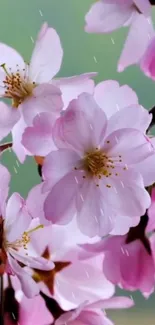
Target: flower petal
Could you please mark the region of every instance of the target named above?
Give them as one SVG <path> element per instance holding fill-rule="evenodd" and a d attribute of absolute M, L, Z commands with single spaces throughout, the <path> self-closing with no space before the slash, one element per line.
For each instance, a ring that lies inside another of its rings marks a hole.
<path fill-rule="evenodd" d="M 52 84 L 60 88 L 60 89 L 62 93 L 62 98 L 64 105 L 64 109 L 69 105 L 70 101 L 77 98 L 80 94 L 84 92 L 92 94 L 94 89 L 94 81 L 90 78 L 92 78 L 98 74 L 93 72 L 91 73 L 87 73 L 79 75 L 66 78 L 64 78 L 56 79 L 52 80 Z"/>
<path fill-rule="evenodd" d="M 44 211 L 43 207 L 46 196 L 47 198 L 47 193 L 42 193 L 42 188 L 43 184 L 42 183 L 33 187 L 28 194 L 28 196 L 26 200 L 26 205 L 33 219 L 34 218 L 38 218 L 40 219 L 40 223 L 44 225 L 48 225 L 50 224 L 49 221 L 46 220 L 44 215 Z M 39 201 L 38 199 L 39 197 Z"/>
<path fill-rule="evenodd" d="M 19 265 L 16 261 L 16 260 L 9 256 L 9 263 L 12 269 L 17 276 L 20 281 L 22 289 L 24 293 L 28 298 L 32 298 L 34 296 L 39 294 L 39 287 L 28 273 L 21 267 Z"/>
<path fill-rule="evenodd" d="M 55 145 L 54 145 L 52 133 L 53 127 L 53 121 L 52 117 L 50 113 L 41 113 L 35 117 L 33 121 L 33 126 L 27 127 L 24 132 L 22 138 L 22 143 L 26 149 L 30 151 L 33 155 L 45 156 L 53 150 L 56 149 Z"/>
<path fill-rule="evenodd" d="M 69 150 L 65 149 L 61 149 L 59 150 L 51 152 L 46 158 L 45 158 L 42 170 L 44 179 L 46 185 L 46 181 L 50 183 L 50 187 L 48 190 L 53 186 L 66 175 L 74 170 L 75 167 L 78 167 L 78 163 L 80 158 L 76 152 Z"/>
<path fill-rule="evenodd" d="M 46 112 L 51 113 L 54 122 L 57 117 L 58 117 L 63 106 L 63 103 L 61 98 L 61 94 L 60 90 L 56 87 L 52 85 L 48 84 L 43 84 L 38 86 L 34 89 L 33 94 L 30 98 L 24 101 L 21 105 L 22 112 L 24 119 L 27 124 L 28 125 L 32 125 L 33 120 L 35 116 L 43 112 Z"/>
<path fill-rule="evenodd" d="M 118 64 L 118 71 L 121 72 L 127 67 L 130 65 L 139 63 L 139 62 L 143 55 L 150 41 L 154 34 L 154 31 L 153 26 L 151 20 L 143 15 L 136 14 L 135 19 L 134 19 L 130 28 L 124 47 L 120 58 Z M 133 52 L 133 48 L 135 49 Z"/>
<path fill-rule="evenodd" d="M 106 3 L 102 1 L 99 1 L 93 5 L 92 6 L 86 16 L 85 19 L 86 22 L 85 31 L 89 33 L 107 33 L 119 28 L 125 24 L 130 18 L 134 12 L 135 10 L 130 4 L 126 3 L 119 4 L 115 3 Z"/>
<path fill-rule="evenodd" d="M 1 164 L 0 165 L 0 178 L 1 182 L 0 191 L 0 215 L 3 216 L 4 216 L 5 210 L 6 200 L 8 195 L 9 189 L 9 185 L 11 178 L 11 176 L 9 172 L 6 167 Z"/>
<path fill-rule="evenodd" d="M 33 51 L 30 63 L 30 74 L 29 76 L 31 80 L 37 83 L 41 83 L 48 82 L 56 75 L 59 70 L 60 69 L 63 55 L 63 52 L 58 34 L 57 33 L 53 28 L 46 26 L 48 25 L 43 25 L 37 39 L 34 50 Z"/>
<path fill-rule="evenodd" d="M 95 87 L 94 96 L 94 97 L 99 106 L 101 107 L 106 114 L 107 118 L 109 118 L 114 114 L 121 110 L 123 108 L 128 107 L 132 105 L 137 105 L 138 103 L 138 98 L 135 92 L 130 87 L 126 85 L 120 86 L 118 82 L 114 80 L 109 80 L 101 82 Z"/>
<path fill-rule="evenodd" d="M 155 80 L 155 57 L 154 53 L 155 49 L 155 37 L 154 37 L 149 44 L 141 60 L 140 65 L 140 66 L 142 70 L 145 74 L 147 76 Z"/>
<path fill-rule="evenodd" d="M 142 133 L 138 130 L 129 128 L 125 128 L 113 132 L 105 139 L 104 148 L 104 152 L 108 153 L 108 157 L 114 157 L 111 159 L 115 159 L 117 157 L 115 165 L 120 165 L 121 162 L 122 167 L 126 165 L 124 164 L 131 165 L 132 165 L 140 162 L 152 155 L 154 155 L 154 149 L 150 140 Z M 121 158 L 119 163 L 119 154 Z"/>
<path fill-rule="evenodd" d="M 9 134 L 12 129 L 19 119 L 20 118 L 20 114 L 18 110 L 15 109 L 10 106 L 6 105 L 4 102 L 0 102 L 0 112 L 1 110 L 0 119 L 0 141 Z"/>
<path fill-rule="evenodd" d="M 107 133 L 108 134 L 113 131 L 125 128 L 133 128 L 141 131 L 145 133 L 152 119 L 152 117 L 146 109 L 139 105 L 131 105 L 133 106 L 126 107 L 117 112 L 109 119 Z"/>
<path fill-rule="evenodd" d="M 26 157 L 26 155 L 32 155 L 24 147 L 21 142 L 24 131 L 27 126 L 22 116 L 17 123 L 15 125 L 12 130 L 12 134 L 13 142 L 12 150 L 14 151 L 18 158 L 21 163 L 23 163 Z"/>
<path fill-rule="evenodd" d="M 106 198 L 106 202 L 109 207 L 109 215 L 112 208 L 116 211 L 117 217 L 122 216 L 131 216 L 136 217 L 144 214 L 146 210 L 150 205 L 150 197 L 148 193 L 144 188 L 142 176 L 137 172 L 131 169 L 129 169 L 124 171 L 124 175 L 119 173 L 117 177 L 113 176 L 107 180 L 102 178 L 100 184 L 100 188 L 102 192 L 102 196 Z M 107 188 L 107 183 L 109 184 L 110 188 Z"/>
<path fill-rule="evenodd" d="M 11 197 L 9 198 L 6 209 L 5 222 L 4 224 L 6 235 L 7 240 L 10 242 L 20 238 L 24 232 L 28 227 L 32 219 L 27 209 L 24 199 L 17 193 L 13 193 Z"/>
<path fill-rule="evenodd" d="M 59 224 L 66 224 L 70 222 L 73 217 L 75 213 L 75 197 L 77 190 L 76 176 L 75 172 L 71 172 L 63 177 L 58 183 L 56 183 L 48 195 L 45 201 L 44 207 L 45 215 L 46 218 L 54 223 Z M 63 192 L 63 196 L 61 195 L 62 191 L 65 187 L 67 189 Z"/>
<path fill-rule="evenodd" d="M 62 117 L 56 122 L 53 133 L 54 141 L 58 147 L 63 147 L 67 146 L 72 148 L 77 151 L 81 154 L 83 154 L 93 146 L 98 146 L 106 131 L 107 123 L 106 115 L 104 113 L 96 103 L 92 95 L 86 93 L 82 93 L 84 94 L 79 95 L 78 99 L 72 100 L 67 109 L 64 113 Z"/>

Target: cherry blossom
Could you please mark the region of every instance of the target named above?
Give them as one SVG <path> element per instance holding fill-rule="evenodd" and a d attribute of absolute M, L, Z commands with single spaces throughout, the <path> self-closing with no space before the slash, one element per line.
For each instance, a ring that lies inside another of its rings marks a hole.
<path fill-rule="evenodd" d="M 142 162 L 145 158 L 154 154 L 154 149 L 150 141 L 141 131 L 131 128 L 121 128 L 115 131 L 108 121 L 104 112 L 97 105 L 91 95 L 83 94 L 77 100 L 73 100 L 62 117 L 58 119 L 55 126 L 54 139 L 56 144 L 59 149 L 50 153 L 45 159 L 43 167 L 43 172 L 44 182 L 43 191 L 50 191 L 45 201 L 45 217 L 55 223 L 65 224 L 70 221 L 74 213 L 77 213 L 78 224 L 82 232 L 90 236 L 100 235 L 101 236 L 111 232 L 114 226 L 114 220 L 120 216 L 129 216 L 134 217 L 144 214 L 146 209 L 150 204 L 150 198 L 144 188 L 142 176 L 135 167 L 137 163 Z M 41 154 L 41 143 L 34 141 L 35 151 Z M 61 197 L 60 193 L 63 187 L 67 188 Z M 106 200 L 101 199 L 105 196 Z M 40 128 L 40 137 L 42 132 Z M 101 164 L 97 165 L 100 160 Z"/>
<path fill-rule="evenodd" d="M 0 139 L 9 134 L 12 129 L 13 143 L 13 149 L 22 163 L 28 153 L 21 144 L 21 137 L 26 125 L 31 125 L 34 117 L 42 112 L 49 112 L 53 123 L 60 113 L 63 107 L 67 105 L 71 99 L 76 98 L 78 94 L 80 94 L 82 90 L 91 93 L 93 90 L 94 82 L 90 79 L 97 74 L 95 73 L 87 73 L 77 77 L 54 79 L 53 78 L 60 69 L 63 55 L 63 51 L 59 37 L 56 31 L 45 23 L 44 23 L 38 35 L 34 49 L 31 57 L 30 64 L 27 64 L 18 52 L 7 45 L 0 43 L 0 97 L 4 98 L 8 98 L 12 100 L 12 108 L 2 102 L 0 104 L 2 115 L 1 113 L 0 126 Z"/>
<path fill-rule="evenodd" d="M 52 297 L 57 301 L 64 310 L 68 310 L 75 308 L 86 300 L 93 302 L 103 298 L 104 299 L 110 298 L 114 293 L 114 286 L 105 277 L 102 271 L 102 258 L 88 255 L 78 244 L 82 244 L 88 242 L 95 242 L 87 240 L 87 236 L 83 235 L 78 229 L 76 222 L 72 222 L 72 223 L 63 227 L 56 225 L 49 225 L 44 227 L 44 228 L 32 233 L 31 238 L 33 246 L 39 255 L 43 256 L 54 263 L 55 267 L 53 270 L 47 272 L 38 270 L 35 268 L 31 268 L 31 272 L 32 277 L 38 284 L 40 288 L 47 296 Z M 39 222 L 36 217 L 33 221 L 35 226 Z M 40 239 L 38 243 L 38 235 Z"/>
<path fill-rule="evenodd" d="M 34 267 L 38 269 L 49 270 L 53 268 L 54 264 L 41 257 L 36 253 L 31 244 L 31 233 L 44 226 L 40 225 L 34 228 L 31 227 L 32 218 L 26 206 L 24 199 L 17 193 L 13 193 L 6 203 L 9 187 L 10 178 L 10 174 L 4 166 L 0 165 L 0 176 L 2 183 L 0 190 L 0 209 L 1 213 L 0 222 L 0 238 L 1 242 L 0 257 L 1 261 L 0 266 L 0 273 L 2 276 L 4 272 L 10 273 L 17 276 L 21 283 L 22 288 L 26 295 L 30 297 L 39 293 L 39 289 L 29 274 L 25 270 L 21 265 Z"/>
<path fill-rule="evenodd" d="M 109 299 L 97 301 L 97 302 L 92 304 L 88 304 L 84 303 L 84 304 L 80 306 L 75 310 L 70 311 L 63 314 L 56 320 L 55 325 L 62 325 L 67 324 L 74 325 L 78 324 L 83 325 L 90 325 L 94 324 L 99 325 L 114 325 L 109 318 L 107 318 L 105 313 L 100 309 L 109 309 L 130 308 L 134 304 L 132 300 L 130 298 L 124 297 L 113 297 Z"/>

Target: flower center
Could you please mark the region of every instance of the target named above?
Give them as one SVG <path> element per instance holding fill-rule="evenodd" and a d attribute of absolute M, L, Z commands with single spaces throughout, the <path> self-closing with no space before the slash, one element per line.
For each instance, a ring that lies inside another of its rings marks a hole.
<path fill-rule="evenodd" d="M 17 240 L 13 242 L 5 241 L 4 240 L 6 249 L 11 248 L 15 250 L 18 250 L 20 248 L 24 248 L 26 251 L 28 243 L 30 242 L 30 238 L 29 234 L 39 229 L 45 227 L 42 225 L 40 225 L 28 231 L 23 233 L 21 239 L 17 239 Z"/>
<path fill-rule="evenodd" d="M 4 81 L 3 80 L 5 91 L 5 97 L 7 98 L 11 98 L 12 100 L 12 105 L 17 108 L 26 98 L 32 95 L 33 90 L 36 85 L 37 84 L 28 82 L 27 78 L 25 74 L 22 76 L 18 71 L 15 73 L 8 72 L 5 66 L 5 64 L 1 65 L 6 74 L 6 77 Z"/>

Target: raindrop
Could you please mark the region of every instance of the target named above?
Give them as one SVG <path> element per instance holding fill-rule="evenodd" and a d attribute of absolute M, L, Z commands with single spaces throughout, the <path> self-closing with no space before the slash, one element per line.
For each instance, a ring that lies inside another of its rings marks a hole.
<path fill-rule="evenodd" d="M 121 250 L 124 255 L 125 253 L 123 247 L 121 247 Z"/>
<path fill-rule="evenodd" d="M 95 56 L 93 57 L 95 62 L 96 64 L 97 62 L 97 60 Z"/>
<path fill-rule="evenodd" d="M 111 37 L 112 44 L 115 45 L 115 42 L 113 38 Z"/>
<path fill-rule="evenodd" d="M 91 123 L 89 124 L 91 129 L 93 130 L 93 127 Z"/>
<path fill-rule="evenodd" d="M 101 215 L 104 216 L 104 212 L 102 208 L 100 208 Z"/>
<path fill-rule="evenodd" d="M 34 40 L 32 36 L 30 36 L 30 38 L 32 42 L 33 44 L 34 42 Z"/>
<path fill-rule="evenodd" d="M 84 199 L 82 194 L 80 194 L 81 199 L 84 203 Z"/>
<path fill-rule="evenodd" d="M 19 163 L 17 159 L 16 162 L 16 164 L 19 168 Z"/>
<path fill-rule="evenodd" d="M 72 294 L 73 299 L 75 299 L 75 295 L 73 291 Z"/>
<path fill-rule="evenodd" d="M 98 220 L 95 214 L 94 218 L 96 222 L 97 224 L 98 222 Z"/>
<path fill-rule="evenodd" d="M 85 268 L 85 272 L 88 279 L 90 277 L 88 272 Z"/>
<path fill-rule="evenodd" d="M 12 311 L 12 315 L 14 319 L 15 321 L 16 319 L 16 318 L 13 312 Z"/>
<path fill-rule="evenodd" d="M 127 256 L 129 256 L 129 253 L 127 249 L 125 251 Z"/>
<path fill-rule="evenodd" d="M 125 187 L 123 182 L 121 180 L 120 182 L 123 188 Z"/>
<path fill-rule="evenodd" d="M 17 175 L 18 172 L 15 166 L 13 167 L 14 169 L 14 171 Z"/>
<path fill-rule="evenodd" d="M 40 16 L 42 17 L 43 15 L 42 11 L 39 9 Z"/>
<path fill-rule="evenodd" d="M 74 177 L 77 184 L 79 183 L 77 177 L 76 176 Z"/>
<path fill-rule="evenodd" d="M 119 112 L 120 108 L 118 104 L 117 105 L 116 103 L 116 108 Z"/>
<path fill-rule="evenodd" d="M 118 139 L 116 135 L 115 138 L 115 139 L 118 144 Z"/>

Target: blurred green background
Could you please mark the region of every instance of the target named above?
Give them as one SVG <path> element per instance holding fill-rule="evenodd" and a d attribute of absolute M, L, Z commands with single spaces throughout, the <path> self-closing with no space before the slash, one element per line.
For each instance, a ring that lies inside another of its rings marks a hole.
<path fill-rule="evenodd" d="M 97 71 L 98 75 L 96 82 L 107 79 L 116 79 L 122 84 L 128 84 L 136 91 L 141 104 L 148 109 L 155 105 L 155 83 L 144 76 L 138 67 L 131 67 L 119 75 L 116 71 L 116 65 L 127 33 L 127 29 L 122 29 L 111 34 L 103 35 L 91 35 L 84 32 L 84 17 L 90 6 L 94 2 L 91 0 L 0 0 L 0 41 L 7 43 L 18 50 L 24 57 L 26 61 L 29 61 L 33 46 L 33 42 L 42 23 L 46 21 L 55 28 L 60 36 L 64 52 L 63 64 L 58 76 L 69 76 L 86 72 Z M 26 196 L 30 188 L 35 184 L 39 183 L 39 179 L 35 163 L 32 159 L 27 159 L 24 165 L 19 164 L 14 154 L 8 151 L 4 155 L 2 160 L 8 167 L 12 174 L 12 183 L 11 190 L 15 191 L 19 191 L 22 195 Z M 126 325 L 130 324 L 137 325 L 155 325 L 155 313 L 154 309 L 155 299 L 153 294 L 149 300 L 146 300 L 138 293 L 132 295 L 136 303 L 136 307 L 128 311 L 115 311 L 110 313 L 116 325 Z"/>

